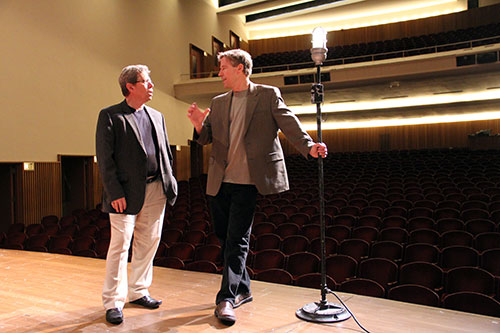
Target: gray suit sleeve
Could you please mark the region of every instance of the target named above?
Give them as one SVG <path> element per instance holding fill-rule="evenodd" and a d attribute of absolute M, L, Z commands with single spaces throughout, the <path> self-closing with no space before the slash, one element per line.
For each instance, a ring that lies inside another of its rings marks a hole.
<path fill-rule="evenodd" d="M 114 150 L 114 138 L 113 123 L 109 113 L 104 110 L 102 110 L 99 115 L 96 132 L 96 152 L 98 165 L 101 176 L 104 189 L 111 202 L 112 201 L 126 196 L 125 195 L 123 188 L 118 179 L 116 163 L 113 158 Z"/>
<path fill-rule="evenodd" d="M 274 94 L 271 102 L 272 104 L 272 113 L 274 118 L 280 129 L 286 137 L 294 146 L 299 152 L 307 158 L 310 150 L 314 143 L 312 139 L 302 126 L 299 120 L 287 106 L 284 101 L 278 88 L 274 88 Z"/>
<path fill-rule="evenodd" d="M 211 119 L 211 113 L 213 112 L 210 112 L 203 122 L 201 133 L 197 133 L 196 128 L 193 132 L 193 140 L 194 140 L 201 145 L 211 144 L 212 140 L 212 136 Z M 213 102 L 209 109 L 213 110 Z"/>

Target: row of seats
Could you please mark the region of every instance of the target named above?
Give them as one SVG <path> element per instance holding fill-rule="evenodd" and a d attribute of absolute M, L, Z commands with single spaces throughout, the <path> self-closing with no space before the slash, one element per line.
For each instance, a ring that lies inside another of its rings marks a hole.
<path fill-rule="evenodd" d="M 447 51 L 497 43 L 500 42 L 500 23 L 471 28 L 426 35 L 415 36 L 398 39 L 330 47 L 327 54 L 327 59 L 323 64 L 327 65 L 335 65 L 345 63 L 352 63 L 401 57 Z M 264 72 L 279 71 L 313 67 L 310 50 L 286 51 L 285 52 L 267 53 L 254 57 L 254 72 Z"/>

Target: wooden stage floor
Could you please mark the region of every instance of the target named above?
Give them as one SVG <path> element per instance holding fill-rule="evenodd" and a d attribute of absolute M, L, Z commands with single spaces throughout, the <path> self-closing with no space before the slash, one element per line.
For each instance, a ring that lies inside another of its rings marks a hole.
<path fill-rule="evenodd" d="M 101 292 L 105 264 L 105 260 L 44 253 L 0 249 L 0 332 L 199 332 L 362 332 L 352 318 L 339 323 L 319 324 L 302 321 L 295 316 L 295 311 L 305 304 L 321 300 L 319 290 L 274 284 L 257 281 L 252 282 L 254 301 L 236 309 L 237 321 L 233 326 L 227 327 L 219 323 L 213 314 L 214 306 L 213 301 L 220 283 L 220 275 L 194 272 L 155 267 L 153 284 L 150 290 L 152 296 L 164 301 L 160 309 L 150 310 L 128 304 L 124 309 L 125 321 L 119 326 L 110 325 L 105 321 L 101 298 Z M 500 318 L 489 317 L 344 293 L 338 293 L 364 327 L 371 332 L 500 332 Z M 336 303 L 334 295 L 329 295 L 327 300 Z"/>

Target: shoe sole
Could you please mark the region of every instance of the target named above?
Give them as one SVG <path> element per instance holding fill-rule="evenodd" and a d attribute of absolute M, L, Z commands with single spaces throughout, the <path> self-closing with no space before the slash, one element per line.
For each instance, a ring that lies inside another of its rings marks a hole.
<path fill-rule="evenodd" d="M 233 308 L 237 308 L 246 303 L 248 303 L 252 301 L 253 300 L 253 296 L 250 296 L 242 300 L 238 303 L 235 303 L 233 306 Z"/>

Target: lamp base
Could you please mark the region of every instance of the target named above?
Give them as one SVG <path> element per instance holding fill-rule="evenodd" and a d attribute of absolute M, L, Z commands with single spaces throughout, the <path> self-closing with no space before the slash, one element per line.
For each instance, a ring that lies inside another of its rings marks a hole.
<path fill-rule="evenodd" d="M 326 302 L 315 302 L 313 303 L 309 303 L 305 305 L 300 309 L 296 310 L 296 316 L 301 319 L 311 322 L 322 323 L 327 323 L 343 321 L 349 319 L 351 316 L 349 312 L 343 307 L 337 304 Z"/>

